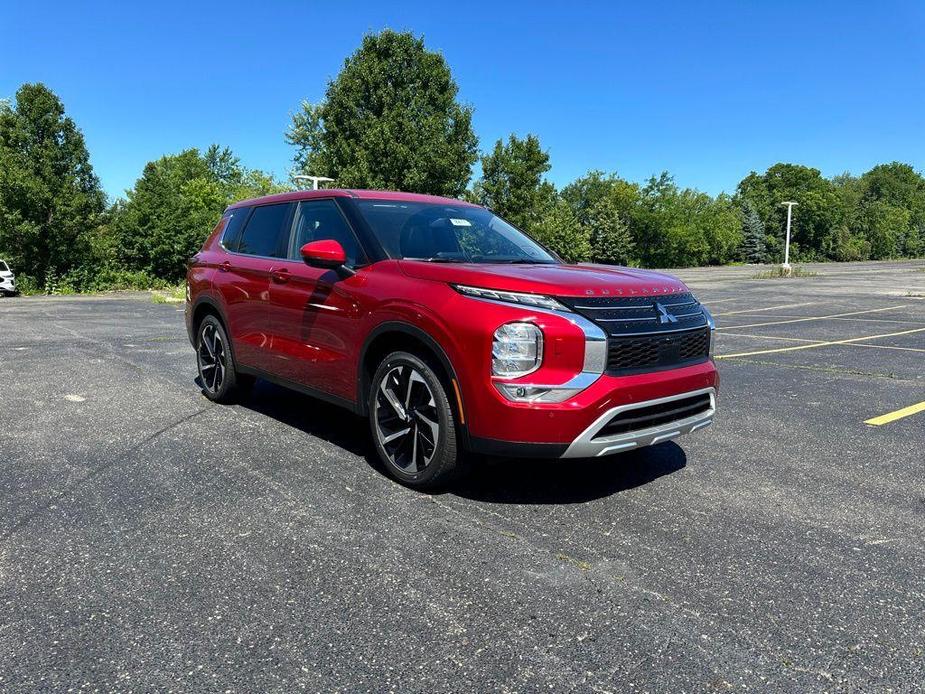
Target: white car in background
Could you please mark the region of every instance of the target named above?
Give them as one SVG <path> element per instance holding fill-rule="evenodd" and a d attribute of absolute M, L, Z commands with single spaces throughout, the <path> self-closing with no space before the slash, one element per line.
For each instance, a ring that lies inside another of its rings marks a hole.
<path fill-rule="evenodd" d="M 18 293 L 14 274 L 4 260 L 0 259 L 0 294 L 13 295 Z"/>

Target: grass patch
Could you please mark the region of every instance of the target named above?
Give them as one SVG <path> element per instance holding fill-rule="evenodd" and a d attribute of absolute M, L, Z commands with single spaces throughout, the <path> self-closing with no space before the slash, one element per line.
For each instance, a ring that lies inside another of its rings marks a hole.
<path fill-rule="evenodd" d="M 800 266 L 792 266 L 789 274 L 782 266 L 776 266 L 770 269 L 760 272 L 752 276 L 752 279 L 804 278 L 817 277 L 818 273 L 807 270 Z"/>
<path fill-rule="evenodd" d="M 175 304 L 185 302 L 186 284 L 181 284 L 173 287 L 169 287 L 165 289 L 152 291 L 152 301 L 156 304 Z"/>

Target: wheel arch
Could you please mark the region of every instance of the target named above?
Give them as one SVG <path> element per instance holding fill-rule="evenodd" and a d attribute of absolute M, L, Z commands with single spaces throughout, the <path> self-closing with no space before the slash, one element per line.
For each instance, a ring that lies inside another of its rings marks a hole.
<path fill-rule="evenodd" d="M 464 404 L 455 368 L 442 346 L 427 332 L 409 323 L 398 321 L 389 321 L 378 325 L 367 337 L 361 350 L 358 366 L 357 406 L 359 413 L 365 416 L 368 412 L 368 394 L 372 378 L 381 359 L 396 349 L 404 349 L 413 353 L 421 352 L 434 358 L 442 370 L 448 389 L 447 394 L 465 440 L 467 431 Z"/>
<path fill-rule="evenodd" d="M 191 323 L 190 324 L 190 339 L 195 344 L 195 338 L 199 325 L 207 314 L 214 314 L 219 319 L 230 339 L 229 325 L 227 319 L 223 310 L 217 301 L 209 296 L 205 295 L 198 298 L 193 306 Z"/>

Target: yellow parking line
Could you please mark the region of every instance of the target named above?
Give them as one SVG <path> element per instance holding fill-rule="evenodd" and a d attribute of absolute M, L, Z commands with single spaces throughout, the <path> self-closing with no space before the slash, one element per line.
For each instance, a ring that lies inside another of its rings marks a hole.
<path fill-rule="evenodd" d="M 849 345 L 855 347 L 872 348 L 892 350 L 903 351 L 910 351 L 922 353 L 925 353 L 925 349 L 915 348 L 884 345 L 866 344 L 857 343 Z"/>
<path fill-rule="evenodd" d="M 834 318 L 833 320 L 852 322 L 876 322 L 889 323 L 904 324 L 925 326 L 925 321 L 902 320 L 896 319 L 886 319 L 864 318 Z"/>
<path fill-rule="evenodd" d="M 821 344 L 826 341 L 801 338 L 744 334 L 724 332 L 724 336 L 754 338 L 760 339 L 808 343 Z M 888 350 L 907 351 L 925 353 L 925 349 L 917 348 L 857 343 L 848 343 L 847 346 L 855 347 L 884 349 Z"/>
<path fill-rule="evenodd" d="M 863 423 L 878 426 L 884 425 L 902 418 L 907 417 L 925 411 L 925 401 L 867 420 Z"/>
<path fill-rule="evenodd" d="M 763 326 L 787 324 L 810 321 L 821 320 L 873 313 L 899 309 L 908 306 L 908 304 L 903 304 L 889 307 L 852 312 L 794 319 L 790 320 L 749 324 L 741 325 L 728 326 L 729 328 L 740 329 Z M 723 330 L 724 328 L 720 327 L 716 330 Z"/>
<path fill-rule="evenodd" d="M 728 336 L 752 338 L 771 340 L 787 341 L 791 341 L 809 343 L 821 343 L 825 341 L 821 340 L 816 340 L 801 338 L 796 338 L 776 336 L 742 334 L 736 333 L 724 332 L 723 335 Z"/>
<path fill-rule="evenodd" d="M 774 353 L 788 352 L 822 347 L 836 345 L 840 345 L 869 340 L 903 335 L 922 332 L 925 332 L 925 328 L 919 328 L 905 331 L 840 340 L 820 342 L 789 347 L 738 353 L 720 355 L 716 355 L 715 359 L 724 359 Z"/>
<path fill-rule="evenodd" d="M 724 316 L 740 314 L 748 314 L 768 311 L 785 308 L 789 308 L 812 305 L 816 305 L 823 302 L 804 302 L 800 303 L 795 303 L 779 305 L 756 309 L 744 309 L 736 311 L 722 312 L 714 314 L 716 316 Z"/>

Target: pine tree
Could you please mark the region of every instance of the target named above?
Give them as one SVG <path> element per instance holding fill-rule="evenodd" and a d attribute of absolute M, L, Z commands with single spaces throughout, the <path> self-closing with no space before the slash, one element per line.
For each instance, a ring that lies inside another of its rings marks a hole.
<path fill-rule="evenodd" d="M 754 204 L 746 198 L 743 204 L 743 241 L 741 252 L 743 259 L 749 263 L 758 264 L 767 263 L 766 235 L 764 225 Z"/>

